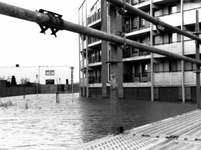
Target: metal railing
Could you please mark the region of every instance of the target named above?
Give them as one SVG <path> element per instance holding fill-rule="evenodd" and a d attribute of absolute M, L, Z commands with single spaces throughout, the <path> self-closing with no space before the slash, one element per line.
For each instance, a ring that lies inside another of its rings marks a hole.
<path fill-rule="evenodd" d="M 49 24 L 53 26 L 57 26 L 62 29 L 89 36 L 101 39 L 110 42 L 118 44 L 122 44 L 126 43 L 129 46 L 137 48 L 143 50 L 163 55 L 181 60 L 182 60 L 194 63 L 201 65 L 201 61 L 177 54 L 153 47 L 147 46 L 137 42 L 118 36 L 94 29 L 83 26 L 67 21 L 63 20 L 63 21 L 62 25 L 59 25 L 57 21 L 53 19 L 49 19 L 51 18 L 46 14 L 35 11 L 28 10 L 26 9 L 0 2 L 0 14 L 1 14 L 21 19 L 33 22 L 40 24 Z M 128 4 L 125 4 L 125 8 L 131 12 L 157 25 L 163 26 L 164 27 L 170 30 L 170 31 L 178 33 L 193 39 L 201 43 L 201 39 L 193 35 L 174 27 L 155 18 L 151 17 L 147 14 L 135 8 Z M 118 0 L 108 0 L 106 1 L 110 2 L 115 5 L 121 7 L 123 7 L 124 3 L 122 1 Z"/>
<path fill-rule="evenodd" d="M 127 74 L 123 74 L 123 82 L 126 83 L 142 82 L 150 82 L 151 80 L 151 73 L 149 72 L 142 72 L 140 73 L 135 73 Z"/>
<path fill-rule="evenodd" d="M 89 84 L 100 83 L 101 83 L 101 76 L 96 76 L 98 77 L 91 77 L 87 78 L 90 80 L 88 80 Z"/>

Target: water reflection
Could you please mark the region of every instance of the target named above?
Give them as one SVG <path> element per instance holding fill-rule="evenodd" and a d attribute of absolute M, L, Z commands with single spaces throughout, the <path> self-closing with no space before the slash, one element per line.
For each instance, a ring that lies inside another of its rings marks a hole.
<path fill-rule="evenodd" d="M 0 149 L 44 149 L 68 149 L 83 143 L 103 137 L 111 133 L 111 116 L 110 99 L 95 99 L 79 98 L 78 94 L 74 94 L 73 99 L 71 94 L 64 94 L 60 95 L 60 102 L 56 103 L 56 94 L 37 95 L 26 96 L 24 100 L 22 96 L 9 98 L 1 98 L 1 101 L 6 101 L 11 100 L 14 104 L 14 106 L 7 108 L 0 108 Z M 196 105 L 190 104 L 182 104 L 154 102 L 127 100 L 119 100 L 119 115 L 122 124 L 126 130 L 145 124 L 149 123 L 196 109 Z M 26 109 L 26 102 L 28 102 L 28 109 Z"/>

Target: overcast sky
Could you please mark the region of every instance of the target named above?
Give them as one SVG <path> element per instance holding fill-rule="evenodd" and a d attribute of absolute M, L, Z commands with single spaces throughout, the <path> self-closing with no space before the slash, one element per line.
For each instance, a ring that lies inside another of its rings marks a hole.
<path fill-rule="evenodd" d="M 40 33 L 40 27 L 35 23 L 9 17 L 8 16 L 0 15 L 0 22 L 1 20 L 0 29 L 0 47 L 1 49 L 0 66 L 15 66 L 15 64 L 19 64 L 21 66 L 41 66 L 46 65 L 50 66 L 67 65 L 75 67 L 75 71 L 74 80 L 79 82 L 79 57 L 78 38 L 78 34 L 66 31 L 59 31 L 57 34 L 57 38 L 49 34 L 52 33 L 48 30 L 45 35 Z M 82 0 L 0 0 L 2 2 L 35 11 L 36 10 L 43 9 L 51 11 L 63 15 L 63 19 L 71 22 L 78 23 L 78 8 Z M 91 2 L 96 0 L 88 0 Z"/>

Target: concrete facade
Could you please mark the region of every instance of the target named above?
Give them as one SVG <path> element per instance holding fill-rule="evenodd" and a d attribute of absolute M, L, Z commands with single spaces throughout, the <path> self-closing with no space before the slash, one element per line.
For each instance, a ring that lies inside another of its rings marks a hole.
<path fill-rule="evenodd" d="M 195 71 L 196 65 L 186 62 L 185 61 L 183 66 L 181 61 L 156 54 L 129 47 L 122 49 L 118 46 L 118 59 L 124 62 L 118 65 L 119 92 L 119 98 L 142 100 L 159 100 L 184 101 L 195 101 L 196 97 L 195 91 L 196 77 Z M 110 33 L 117 34 L 125 30 L 126 38 L 139 42 L 143 44 L 153 46 L 161 49 L 190 57 L 195 59 L 195 41 L 185 37 L 182 40 L 182 36 L 176 33 L 171 33 L 167 31 L 160 32 L 156 26 L 137 16 L 131 16 L 128 12 L 123 15 L 117 12 L 115 17 L 109 14 L 110 4 L 103 0 L 98 0 L 87 14 L 87 18 L 88 22 L 86 26 L 90 27 Z M 83 97 L 86 93 L 85 88 L 90 94 L 87 96 L 100 97 L 109 97 L 110 75 L 110 65 L 104 62 L 111 58 L 111 47 L 108 42 L 92 38 L 89 37 L 88 43 L 85 39 L 81 39 L 82 43 L 85 43 L 83 47 L 80 46 L 81 61 L 86 64 L 81 66 L 80 70 L 82 75 L 81 80 L 81 93 Z M 143 11 L 167 23 L 191 33 L 195 33 L 195 24 L 196 20 L 195 11 L 199 9 L 199 22 L 201 22 L 201 1 L 199 0 L 190 1 L 180 0 L 126 0 L 126 2 Z M 88 53 L 88 57 L 84 54 Z M 113 21 L 116 17 L 116 22 Z"/>

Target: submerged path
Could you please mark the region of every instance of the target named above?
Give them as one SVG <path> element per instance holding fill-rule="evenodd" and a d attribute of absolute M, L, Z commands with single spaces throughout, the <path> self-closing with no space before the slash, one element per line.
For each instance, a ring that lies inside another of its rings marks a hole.
<path fill-rule="evenodd" d="M 173 117 L 160 121 L 129 130 L 123 134 L 115 136 L 109 136 L 105 138 L 97 140 L 81 146 L 75 149 L 80 150 L 160 150 L 178 150 L 176 149 L 183 150 L 201 150 L 201 110 L 196 110 L 194 111 Z"/>

